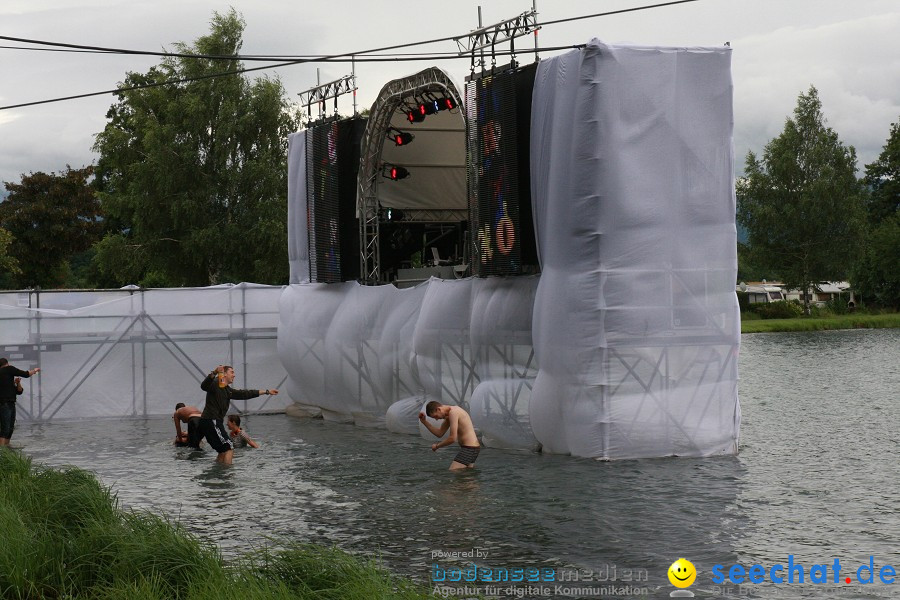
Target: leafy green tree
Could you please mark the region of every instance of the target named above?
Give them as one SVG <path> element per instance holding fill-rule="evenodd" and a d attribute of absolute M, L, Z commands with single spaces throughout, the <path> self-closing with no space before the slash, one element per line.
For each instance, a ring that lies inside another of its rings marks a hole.
<path fill-rule="evenodd" d="M 67 166 L 67 170 L 59 174 L 36 172 L 23 176 L 20 183 L 4 182 L 10 196 L 0 204 L 0 225 L 16 239 L 9 249 L 9 255 L 15 258 L 21 271 L 11 277 L 8 283 L 15 287 L 40 286 L 46 288 L 56 287 L 65 282 L 69 258 L 90 248 L 99 238 L 102 228 L 101 209 L 93 185 L 93 166 L 75 170 Z"/>
<path fill-rule="evenodd" d="M 874 225 L 878 225 L 882 221 L 895 215 L 900 211 L 900 121 L 891 125 L 890 135 L 881 153 L 876 161 L 866 166 L 866 172 L 865 183 L 871 188 L 871 196 L 868 206 L 869 221 Z"/>
<path fill-rule="evenodd" d="M 121 284 L 166 285 L 206 285 L 229 281 L 287 283 L 286 174 L 287 135 L 299 127 L 299 113 L 290 109 L 279 79 L 262 78 L 250 81 L 241 75 L 208 76 L 241 68 L 239 59 L 168 57 L 145 73 L 129 73 L 122 87 L 176 80 L 190 80 L 137 90 L 122 90 L 108 113 L 108 123 L 96 139 L 95 149 L 100 155 L 98 170 L 103 208 L 120 226 L 97 246 L 96 260 L 101 272 Z M 232 10 L 224 15 L 214 14 L 210 34 L 199 38 L 192 46 L 177 44 L 178 53 L 232 57 L 240 51 L 245 22 Z"/>
<path fill-rule="evenodd" d="M 900 309 L 900 121 L 892 125 L 888 140 L 877 160 L 866 166 L 865 181 L 871 191 L 868 207 L 869 222 L 871 227 L 864 253 L 855 270 L 853 284 L 863 298 L 880 305 Z"/>
<path fill-rule="evenodd" d="M 865 228 L 864 192 L 856 176 L 856 155 L 854 147 L 845 147 L 831 128 L 826 126 L 816 88 L 812 86 L 806 94 L 800 94 L 793 119 L 787 118 L 783 133 L 766 144 L 761 161 L 752 151 L 747 154 L 745 176 L 737 182 L 738 220 L 748 230 L 748 241 L 760 266 L 773 272 L 788 286 L 806 290 L 818 282 L 845 278 L 860 252 Z M 808 310 L 809 296 L 803 295 Z"/>
<path fill-rule="evenodd" d="M 19 268 L 17 259 L 9 254 L 9 248 L 15 238 L 6 230 L 0 227 L 0 284 L 10 284 L 10 278 L 21 273 L 21 269 Z"/>
<path fill-rule="evenodd" d="M 865 251 L 856 268 L 853 284 L 864 300 L 871 301 L 875 304 L 900 310 L 900 213 L 896 213 L 884 220 L 869 234 Z"/>
<path fill-rule="evenodd" d="M 758 260 L 754 255 L 752 248 L 746 244 L 744 244 L 739 241 L 737 245 L 738 268 L 737 277 L 738 282 L 760 281 L 763 279 L 772 279 L 772 276 L 757 265 Z"/>

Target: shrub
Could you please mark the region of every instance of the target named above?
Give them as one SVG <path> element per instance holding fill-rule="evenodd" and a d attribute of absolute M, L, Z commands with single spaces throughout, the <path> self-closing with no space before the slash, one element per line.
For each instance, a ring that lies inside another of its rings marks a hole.
<path fill-rule="evenodd" d="M 753 306 L 753 310 L 764 319 L 776 319 L 797 318 L 803 316 L 803 307 L 797 301 L 786 301 L 782 300 L 768 303 L 761 303 Z"/>

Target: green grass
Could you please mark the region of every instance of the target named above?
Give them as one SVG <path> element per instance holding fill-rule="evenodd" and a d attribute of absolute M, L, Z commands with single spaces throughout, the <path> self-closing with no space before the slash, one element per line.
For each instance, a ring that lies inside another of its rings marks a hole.
<path fill-rule="evenodd" d="M 819 318 L 765 319 L 758 319 L 742 320 L 741 327 L 742 333 L 783 332 L 810 331 L 867 328 L 900 328 L 900 313 L 892 313 L 888 314 L 855 314 L 841 315 Z"/>
<path fill-rule="evenodd" d="M 58 469 L 32 465 L 31 460 L 19 453 L 0 447 L 0 598 L 6 600 L 72 599 L 101 600 L 199 600 L 233 598 L 244 600 L 298 599 L 349 600 L 379 598 L 405 600 L 431 598 L 430 590 L 407 580 L 396 577 L 372 561 L 365 561 L 339 550 L 310 545 L 297 545 L 281 549 L 261 548 L 227 564 L 214 544 L 202 541 L 178 525 L 149 513 L 120 510 L 115 497 L 90 473 L 76 468 Z"/>

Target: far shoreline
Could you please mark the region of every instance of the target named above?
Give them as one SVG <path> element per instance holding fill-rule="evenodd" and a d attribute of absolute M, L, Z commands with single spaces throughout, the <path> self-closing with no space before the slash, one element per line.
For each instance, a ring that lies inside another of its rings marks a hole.
<path fill-rule="evenodd" d="M 741 334 L 756 333 L 795 332 L 859 329 L 883 329 L 900 328 L 900 313 L 890 313 L 886 314 L 855 314 L 839 315 L 828 317 L 807 317 L 784 319 L 765 319 L 741 320 Z"/>

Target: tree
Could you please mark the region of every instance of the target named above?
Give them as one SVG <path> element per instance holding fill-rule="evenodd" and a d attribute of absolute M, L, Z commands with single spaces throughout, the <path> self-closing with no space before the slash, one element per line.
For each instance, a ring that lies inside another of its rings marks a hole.
<path fill-rule="evenodd" d="M 807 94 L 800 94 L 793 119 L 788 118 L 782 133 L 766 145 L 760 161 L 752 151 L 747 154 L 745 176 L 737 182 L 738 220 L 748 230 L 748 240 L 761 266 L 772 271 L 788 286 L 808 290 L 818 282 L 845 278 L 860 252 L 865 228 L 865 215 L 862 186 L 856 178 L 856 155 L 854 147 L 845 147 L 831 128 L 826 126 L 816 87 L 811 87 Z M 809 295 L 804 293 L 805 305 L 809 308 Z"/>
<path fill-rule="evenodd" d="M 868 236 L 865 252 L 857 265 L 853 282 L 854 288 L 859 292 L 861 297 L 882 306 L 891 307 L 895 310 L 900 310 L 900 252 L 900 213 L 896 213 L 881 222 Z"/>
<path fill-rule="evenodd" d="M 855 269 L 853 284 L 862 297 L 884 306 L 900 309 L 900 222 L 900 121 L 892 125 L 888 140 L 877 160 L 866 166 L 865 181 L 871 191 L 867 209 L 871 229 L 863 255 Z"/>
<path fill-rule="evenodd" d="M 23 176 L 20 183 L 5 182 L 10 197 L 0 204 L 0 225 L 16 239 L 10 247 L 9 255 L 15 258 L 21 271 L 11 277 L 9 284 L 18 287 L 34 286 L 55 287 L 64 282 L 70 257 L 88 249 L 98 240 L 102 228 L 101 209 L 92 183 L 93 167 L 73 169 L 68 165 L 66 171 L 59 174 L 36 172 Z"/>
<path fill-rule="evenodd" d="M 10 286 L 11 282 L 5 281 L 12 277 L 21 273 L 21 269 L 19 268 L 17 259 L 9 254 L 9 248 L 14 240 L 13 236 L 7 230 L 0 228 L 0 273 L 4 274 L 0 276 L 0 281 Z"/>
<path fill-rule="evenodd" d="M 261 78 L 251 82 L 240 75 L 208 76 L 241 68 L 241 62 L 232 57 L 240 51 L 244 22 L 232 9 L 227 15 L 214 14 L 209 35 L 197 39 L 193 46 L 177 44 L 178 53 L 204 55 L 208 58 L 168 57 L 144 74 L 129 73 L 122 87 L 176 80 L 189 80 L 136 90 L 122 90 L 107 115 L 108 123 L 96 140 L 95 149 L 99 154 L 98 171 L 104 210 L 121 225 L 98 245 L 96 259 L 101 272 L 122 284 L 167 285 L 206 285 L 226 281 L 288 282 L 286 220 L 287 136 L 299 126 L 299 115 L 289 109 L 280 80 Z M 215 60 L 212 55 L 232 58 Z"/>
<path fill-rule="evenodd" d="M 876 225 L 898 213 L 900 209 L 900 121 L 891 125 L 889 137 L 881 153 L 876 161 L 866 166 L 866 172 L 865 183 L 871 188 L 871 197 L 867 208 L 871 225 Z"/>

